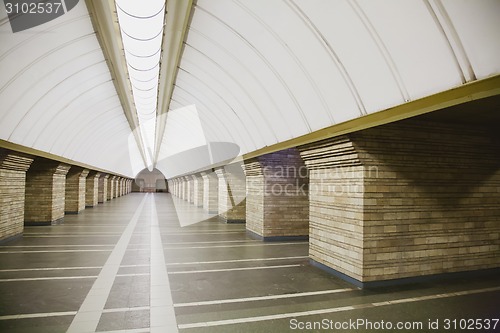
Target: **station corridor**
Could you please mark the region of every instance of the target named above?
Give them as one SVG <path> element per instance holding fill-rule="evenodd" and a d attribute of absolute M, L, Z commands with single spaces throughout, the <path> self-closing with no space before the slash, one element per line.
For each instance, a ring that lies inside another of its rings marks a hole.
<path fill-rule="evenodd" d="M 497 278 L 455 280 L 370 290 L 360 289 L 308 264 L 308 243 L 303 241 L 262 243 L 247 236 L 243 224 L 222 224 L 215 218 L 191 226 L 180 227 L 175 211 L 172 197 L 168 194 L 148 194 L 134 193 L 76 215 L 67 216 L 63 224 L 46 227 L 26 227 L 23 239 L 0 247 L 0 331 L 5 332 L 132 332 L 227 332 L 292 332 L 293 318 L 299 322 L 330 320 L 337 322 L 361 319 L 372 321 L 422 323 L 426 329 L 429 320 L 455 319 L 463 314 L 468 318 L 495 318 L 500 306 L 500 289 Z M 357 331 L 368 331 L 361 326 Z M 433 330 L 423 329 L 417 331 L 428 332 Z"/>
<path fill-rule="evenodd" d="M 0 333 L 43 333 L 310 332 L 500 332 L 500 0 L 3 0 L 0 4 Z"/>

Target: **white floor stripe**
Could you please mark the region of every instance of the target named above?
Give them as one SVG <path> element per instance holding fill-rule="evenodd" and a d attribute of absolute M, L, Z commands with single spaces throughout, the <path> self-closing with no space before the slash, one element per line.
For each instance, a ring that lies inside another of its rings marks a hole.
<path fill-rule="evenodd" d="M 24 251 L 0 251 L 0 254 L 20 254 L 39 253 L 68 253 L 89 252 L 110 252 L 113 250 L 111 249 L 89 249 L 85 250 L 44 250 Z"/>
<path fill-rule="evenodd" d="M 239 268 L 218 269 L 206 270 L 201 270 L 183 271 L 179 271 L 169 272 L 169 275 L 182 274 L 206 273 L 220 272 L 239 271 L 256 270 L 271 269 L 286 268 L 299 267 L 304 265 L 298 264 L 294 264 L 292 265 L 288 265 L 266 266 L 249 267 Z"/>
<path fill-rule="evenodd" d="M 89 235 L 93 235 L 95 234 L 100 235 L 104 234 L 109 235 L 115 235 L 119 236 L 123 234 L 118 231 L 112 232 L 103 232 L 105 231 L 99 232 L 73 232 L 69 231 L 67 232 L 59 232 L 61 233 L 53 232 L 48 232 L 32 233 L 28 232 L 23 234 L 31 236 L 36 235 L 58 235 L 56 236 L 62 235 L 60 236 L 69 235 L 83 235 L 81 236 Z"/>
<path fill-rule="evenodd" d="M 238 303 L 258 301 L 272 300 L 281 299 L 313 296 L 331 294 L 358 290 L 359 289 L 346 288 L 342 289 L 324 290 L 321 291 L 305 292 L 289 294 L 285 294 L 262 296 L 233 299 L 214 300 L 210 301 L 205 301 L 185 303 L 178 303 L 174 304 L 174 307 L 186 307 L 197 306 L 214 305 L 234 303 Z"/>
<path fill-rule="evenodd" d="M 0 320 L 16 320 L 20 319 L 39 318 L 47 317 L 66 316 L 73 316 L 77 314 L 77 311 L 68 311 L 66 312 L 61 312 L 39 313 L 26 314 L 8 315 L 0 316 Z M 149 310 L 150 308 L 148 305 L 143 307 L 119 308 L 103 309 L 102 313 L 114 313 L 134 311 L 138 311 Z"/>
<path fill-rule="evenodd" d="M 151 308 L 148 306 L 144 306 L 142 307 L 138 307 L 120 308 L 115 308 L 105 309 L 101 312 L 106 313 L 115 313 L 120 312 L 139 311 L 148 310 Z"/>
<path fill-rule="evenodd" d="M 307 245 L 308 243 L 301 242 L 285 243 L 264 243 L 260 242 L 257 244 L 248 244 L 228 245 L 204 246 L 182 247 L 166 247 L 163 249 L 170 250 L 180 250 L 201 249 L 222 248 L 246 247 L 258 247 L 275 246 L 296 245 Z"/>
<path fill-rule="evenodd" d="M 48 235 L 50 234 L 37 236 L 35 235 L 25 235 L 27 234 L 23 235 L 23 238 L 83 238 L 89 236 L 87 235 Z M 120 235 L 118 234 L 114 234 L 116 235 L 90 235 L 93 237 L 116 237 Z"/>
<path fill-rule="evenodd" d="M 46 277 L 24 278 L 16 278 L 4 279 L 0 279 L 0 282 L 11 282 L 32 281 L 54 280 L 82 279 L 95 279 L 99 276 L 82 275 L 84 276 L 64 276 Z M 149 276 L 149 273 L 131 273 L 129 274 L 117 274 L 116 277 L 120 277 L 141 276 Z"/>
<path fill-rule="evenodd" d="M 43 233 L 36 234 L 24 234 L 22 238 L 82 238 L 88 236 L 88 234 L 65 234 Z M 217 235 L 238 234 L 242 234 L 247 233 L 244 231 L 228 231 L 224 232 L 191 232 L 169 233 L 161 233 L 161 235 L 169 236 L 198 235 Z M 116 237 L 121 235 L 118 233 L 106 234 L 100 233 L 98 234 L 92 234 L 91 237 Z"/>
<path fill-rule="evenodd" d="M 17 269 L 4 269 L 0 270 L 0 273 L 7 272 L 20 272 L 35 271 L 39 271 L 68 270 L 74 270 L 95 269 L 100 269 L 103 267 L 101 266 L 90 266 L 86 267 L 64 267 L 44 268 L 37 268 Z"/>
<path fill-rule="evenodd" d="M 455 292 L 440 294 L 409 298 L 383 302 L 359 304 L 357 305 L 332 308 L 298 312 L 261 316 L 215 321 L 186 324 L 178 324 L 179 329 L 197 328 L 219 326 L 263 321 L 284 319 L 302 317 L 307 316 L 349 311 L 352 310 L 370 308 L 405 303 L 445 298 L 468 295 L 500 290 L 500 287 L 494 287 L 492 288 L 487 288 L 467 291 Z"/>
<path fill-rule="evenodd" d="M 150 262 L 151 266 L 150 271 L 151 275 L 150 288 L 150 329 L 152 333 L 158 332 L 163 333 L 167 332 L 172 333 L 178 332 L 177 324 L 175 314 L 167 270 L 165 263 L 164 253 L 155 201 L 154 195 L 149 196 L 151 201 L 151 255 Z"/>
<path fill-rule="evenodd" d="M 50 248 L 55 247 L 53 248 L 62 247 L 114 247 L 114 244 L 98 244 L 100 245 L 95 244 L 87 245 L 82 245 L 69 244 L 65 245 L 19 245 L 15 246 L 9 245 L 4 245 L 0 246 L 0 248 Z"/>
<path fill-rule="evenodd" d="M 102 269 L 103 266 L 89 266 L 85 267 L 53 267 L 37 268 L 15 269 L 4 269 L 0 270 L 0 273 L 7 272 L 13 272 L 34 271 L 42 271 L 63 270 L 74 270 L 95 269 Z M 143 267 L 149 267 L 149 265 L 121 265 L 120 268 L 124 268 Z"/>
<path fill-rule="evenodd" d="M 98 324 L 107 299 L 120 266 L 122 260 L 133 233 L 135 227 L 143 208 L 147 196 L 145 196 L 137 208 L 134 214 L 107 260 L 100 273 L 67 331 L 67 333 L 94 332 Z"/>
<path fill-rule="evenodd" d="M 139 329 L 128 329 L 122 330 L 104 331 L 98 331 L 98 333 L 149 333 L 151 332 L 149 328 L 141 328 Z"/>
<path fill-rule="evenodd" d="M 262 244 L 262 242 L 257 240 L 235 240 L 223 241 L 219 241 L 215 240 L 217 241 L 210 241 L 190 242 L 172 242 L 164 243 L 164 245 L 179 245 L 198 244 L 204 244 L 223 243 L 258 243 Z"/>
<path fill-rule="evenodd" d="M 167 266 L 184 265 L 190 265 L 211 264 L 232 263 L 246 262 L 265 261 L 285 260 L 302 259 L 310 258 L 307 256 L 295 256 L 293 257 L 281 257 L 265 258 L 243 259 L 225 260 L 211 261 L 189 262 L 171 263 L 167 263 Z"/>
<path fill-rule="evenodd" d="M 172 232 L 174 233 L 162 232 L 161 234 L 166 236 L 170 236 L 179 235 L 179 236 L 186 235 L 218 235 L 237 234 L 244 234 L 247 232 L 245 231 L 223 231 L 221 232 Z"/>
<path fill-rule="evenodd" d="M 41 313 L 24 314 L 12 315 L 8 315 L 0 316 L 0 320 L 16 320 L 20 319 L 39 318 L 45 317 L 64 316 L 69 316 L 76 315 L 77 311 L 69 311 L 65 312 L 61 312 Z"/>

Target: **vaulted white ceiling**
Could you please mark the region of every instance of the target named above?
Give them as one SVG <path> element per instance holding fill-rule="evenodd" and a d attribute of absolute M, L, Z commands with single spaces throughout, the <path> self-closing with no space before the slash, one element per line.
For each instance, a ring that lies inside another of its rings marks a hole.
<path fill-rule="evenodd" d="M 198 0 L 193 5 L 174 86 L 164 87 L 160 71 L 160 97 L 163 89 L 174 89 L 166 104 L 172 115 L 160 116 L 165 128 L 156 131 L 156 166 L 168 177 L 191 171 L 189 165 L 170 171 L 168 159 L 179 154 L 179 146 L 191 151 L 202 143 L 229 142 L 239 147 L 239 154 L 244 154 L 333 125 L 373 113 L 500 73 L 500 0 L 379 0 L 337 1 L 324 0 Z M 145 167 L 144 159 L 125 113 L 84 2 L 80 2 L 73 10 L 53 21 L 26 31 L 12 34 L 3 7 L 0 13 L 0 139 L 43 151 L 125 175 L 134 176 Z M 212 158 L 205 161 L 206 166 L 216 162 Z M 162 64 L 166 63 L 166 53 L 163 49 Z M 184 117 L 181 110 L 192 110 Z"/>

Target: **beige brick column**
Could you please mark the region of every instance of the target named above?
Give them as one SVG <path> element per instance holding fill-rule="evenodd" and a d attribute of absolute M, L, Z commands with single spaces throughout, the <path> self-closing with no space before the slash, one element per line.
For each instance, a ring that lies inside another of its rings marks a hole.
<path fill-rule="evenodd" d="M 484 129 L 450 124 L 405 120 L 301 147 L 301 154 L 310 171 L 310 256 L 313 260 L 350 278 L 359 285 L 376 285 L 396 279 L 500 267 L 500 204 L 500 160 L 498 139 Z"/>
<path fill-rule="evenodd" d="M 103 174 L 99 177 L 98 190 L 98 203 L 103 203 L 107 201 L 108 199 L 108 194 L 109 174 Z"/>
<path fill-rule="evenodd" d="M 90 171 L 86 178 L 85 199 L 85 206 L 88 207 L 93 207 L 98 205 L 99 191 L 99 179 L 101 175 L 101 173 L 96 171 Z"/>
<path fill-rule="evenodd" d="M 174 178 L 174 185 L 175 183 L 174 187 L 175 191 L 174 189 L 174 194 L 176 197 L 180 197 L 180 181 L 177 177 L 175 180 Z"/>
<path fill-rule="evenodd" d="M 308 188 L 309 183 L 308 172 L 301 158 L 297 149 L 293 148 L 261 156 L 257 158 L 245 161 L 245 168 L 247 195 L 246 202 L 246 229 L 263 240 L 282 240 L 292 238 L 307 238 L 309 234 L 309 211 Z"/>
<path fill-rule="evenodd" d="M 193 174 L 195 175 L 191 175 L 192 179 L 193 187 L 193 204 L 198 207 L 203 207 L 203 179 L 200 174 Z"/>
<path fill-rule="evenodd" d="M 218 213 L 218 180 L 217 175 L 213 172 L 202 172 L 203 184 L 203 208 L 209 212 L 214 214 Z"/>
<path fill-rule="evenodd" d="M 186 184 L 186 201 L 190 203 L 192 203 L 194 202 L 193 198 L 194 200 L 194 184 L 193 180 L 191 176 L 184 176 L 184 177 Z"/>
<path fill-rule="evenodd" d="M 181 198 L 184 200 L 187 200 L 188 196 L 188 186 L 187 182 L 184 177 L 181 177 L 181 196 L 182 194 Z"/>
<path fill-rule="evenodd" d="M 115 188 L 115 180 L 116 176 L 114 176 L 110 175 L 108 179 L 107 197 L 108 202 L 114 198 Z"/>
<path fill-rule="evenodd" d="M 81 211 L 85 209 L 86 178 L 90 170 L 72 166 L 70 170 L 66 176 L 65 195 L 65 213 L 73 214 L 77 214 Z"/>
<path fill-rule="evenodd" d="M 117 198 L 118 197 L 119 189 L 119 181 L 120 177 L 119 176 L 115 176 L 114 181 L 113 180 L 114 184 L 113 198 Z"/>
<path fill-rule="evenodd" d="M 246 193 L 246 183 L 242 168 L 240 164 L 235 164 L 214 170 L 218 178 L 218 211 L 220 219 L 224 222 L 229 223 L 245 223 L 246 217 L 246 201 L 245 197 Z"/>
<path fill-rule="evenodd" d="M 122 195 L 122 186 L 123 178 L 119 177 L 117 179 L 117 191 L 116 195 L 117 197 L 121 197 Z"/>
<path fill-rule="evenodd" d="M 22 234 L 24 227 L 25 193 L 26 187 L 26 173 L 34 159 L 24 154 L 0 148 L 0 241 L 15 237 Z"/>
<path fill-rule="evenodd" d="M 66 175 L 72 166 L 60 162 L 37 158 L 32 164 L 26 175 L 25 213 L 24 211 L 25 225 L 48 225 L 60 222 L 64 218 L 65 204 Z"/>
<path fill-rule="evenodd" d="M 128 193 L 131 193 L 132 191 L 132 186 L 134 181 L 133 179 L 129 179 L 128 184 Z"/>

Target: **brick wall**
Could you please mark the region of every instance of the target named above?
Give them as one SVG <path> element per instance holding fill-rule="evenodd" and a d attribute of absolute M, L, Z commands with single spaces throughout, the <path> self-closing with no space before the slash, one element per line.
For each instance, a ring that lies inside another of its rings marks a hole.
<path fill-rule="evenodd" d="M 310 184 L 309 189 L 310 210 L 309 257 L 314 260 L 359 280 L 363 280 L 363 168 L 351 141 L 346 137 L 339 137 L 333 139 L 312 144 L 300 148 L 302 156 L 309 170 Z"/>
<path fill-rule="evenodd" d="M 218 213 L 218 180 L 217 175 L 213 172 L 202 172 L 204 190 L 203 191 L 203 208 L 210 213 Z"/>
<path fill-rule="evenodd" d="M 32 163 L 33 159 L 29 156 L 4 149 L 0 149 L 0 241 L 17 235 L 22 234 L 24 226 L 24 212 L 25 200 L 26 172 Z"/>
<path fill-rule="evenodd" d="M 482 129 L 473 129 L 469 126 L 423 122 L 416 120 L 406 120 L 301 147 L 301 153 L 310 170 L 310 216 L 311 221 L 310 258 L 364 282 L 500 267 L 500 165 L 499 146 L 496 137 Z"/>
<path fill-rule="evenodd" d="M 189 203 L 193 203 L 194 201 L 194 184 L 193 180 L 191 176 L 185 176 L 186 188 L 186 199 Z"/>
<path fill-rule="evenodd" d="M 204 191 L 203 184 L 203 178 L 198 174 L 194 175 L 192 175 L 193 181 L 192 179 L 193 185 L 193 204 L 198 207 L 202 207 L 203 205 L 203 189 Z"/>
<path fill-rule="evenodd" d="M 231 223 L 238 223 L 245 222 L 246 218 L 246 183 L 245 178 L 241 164 L 228 165 L 223 168 L 216 169 L 216 173 L 218 178 L 218 195 L 219 199 L 218 212 L 221 219 L 226 222 Z"/>
<path fill-rule="evenodd" d="M 108 199 L 108 181 L 109 175 L 105 174 L 100 176 L 98 186 L 98 203 L 103 203 L 107 201 Z"/>
<path fill-rule="evenodd" d="M 111 176 L 110 174 L 110 176 L 107 180 L 108 185 L 107 186 L 107 200 L 111 200 L 114 198 L 115 188 L 115 180 L 116 176 Z"/>
<path fill-rule="evenodd" d="M 86 179 L 85 202 L 85 206 L 88 207 L 93 207 L 98 205 L 99 193 L 99 179 L 102 173 L 94 171 L 91 171 L 88 175 Z"/>
<path fill-rule="evenodd" d="M 25 207 L 24 215 L 25 223 L 32 224 L 50 224 L 59 221 L 64 217 L 65 205 L 65 181 L 66 175 L 70 169 L 70 165 L 58 162 L 37 158 L 33 163 L 27 173 L 26 182 Z"/>
<path fill-rule="evenodd" d="M 309 235 L 309 227 L 308 172 L 297 150 L 293 149 L 285 150 L 261 156 L 251 160 L 245 161 L 246 189 L 246 229 L 265 238 L 276 237 L 305 236 Z"/>
<path fill-rule="evenodd" d="M 89 170 L 76 167 L 72 167 L 66 176 L 65 195 L 65 212 L 70 213 L 78 213 L 85 209 L 86 178 L 89 172 Z"/>

